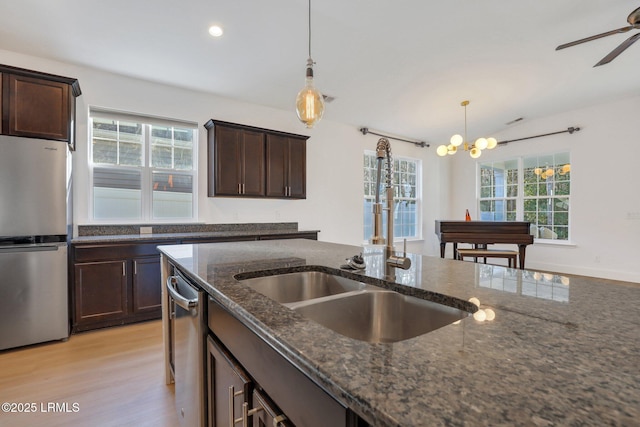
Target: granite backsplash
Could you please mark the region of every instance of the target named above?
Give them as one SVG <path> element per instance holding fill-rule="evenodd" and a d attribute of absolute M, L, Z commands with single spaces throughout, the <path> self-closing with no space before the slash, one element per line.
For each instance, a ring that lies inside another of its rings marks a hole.
<path fill-rule="evenodd" d="M 78 225 L 78 236 L 99 236 L 126 235 L 141 234 L 141 227 L 146 228 L 152 227 L 147 232 L 155 234 L 194 233 L 223 232 L 248 231 L 283 230 L 284 231 L 298 231 L 298 222 L 280 222 L 276 223 L 248 223 L 226 224 L 131 224 L 103 225 Z"/>

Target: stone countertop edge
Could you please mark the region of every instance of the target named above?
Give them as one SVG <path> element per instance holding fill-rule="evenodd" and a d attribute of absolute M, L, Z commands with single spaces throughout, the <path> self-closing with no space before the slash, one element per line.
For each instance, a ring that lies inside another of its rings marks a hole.
<path fill-rule="evenodd" d="M 79 236 L 72 238 L 71 243 L 76 244 L 104 243 L 154 241 L 167 241 L 185 239 L 195 239 L 218 238 L 231 237 L 254 236 L 271 236 L 295 234 L 306 233 L 319 233 L 321 230 L 299 230 L 277 229 L 275 230 L 230 231 L 198 232 L 172 233 L 125 234 L 119 235 L 109 235 Z"/>
<path fill-rule="evenodd" d="M 238 282 L 234 276 L 241 272 L 246 277 L 292 269 L 337 268 L 346 257 L 363 250 L 359 247 L 304 240 L 279 240 L 193 245 L 191 257 L 177 246 L 160 246 L 162 252 L 245 325 L 295 365 L 311 379 L 373 426 L 562 425 L 634 425 L 640 417 L 640 342 L 637 338 L 640 327 L 640 284 L 566 275 L 556 275 L 410 254 L 415 265 L 403 277 L 416 278 L 410 285 L 378 282 L 386 287 L 427 299 L 441 298 L 440 302 L 462 301 L 463 306 L 471 296 L 481 298 L 481 308 L 495 309 L 496 319 L 491 322 L 479 322 L 470 316 L 457 325 L 452 324 L 414 338 L 391 344 L 372 344 L 344 337 L 309 320 Z M 368 268 L 365 282 L 379 281 L 380 273 Z M 369 265 L 381 264 L 377 254 L 364 254 Z"/>

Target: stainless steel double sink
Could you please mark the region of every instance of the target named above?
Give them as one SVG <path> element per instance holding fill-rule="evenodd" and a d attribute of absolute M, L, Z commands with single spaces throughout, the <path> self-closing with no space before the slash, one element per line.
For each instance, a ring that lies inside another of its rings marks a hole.
<path fill-rule="evenodd" d="M 371 343 L 393 343 L 419 336 L 467 317 L 470 313 L 453 307 L 407 295 L 336 275 L 318 271 L 304 271 L 244 279 L 239 281 L 271 299 L 284 305 L 317 323 L 347 337 Z"/>

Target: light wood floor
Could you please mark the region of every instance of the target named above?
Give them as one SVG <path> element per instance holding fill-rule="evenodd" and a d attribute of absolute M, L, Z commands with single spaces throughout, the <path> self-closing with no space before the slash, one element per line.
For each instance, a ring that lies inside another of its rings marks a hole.
<path fill-rule="evenodd" d="M 164 385 L 162 330 L 160 320 L 135 325 L 118 327 L 72 335 L 67 342 L 57 342 L 0 352 L 0 403 L 9 402 L 18 404 L 35 403 L 37 408 L 36 413 L 7 413 L 0 410 L 0 427 L 78 426 L 113 427 L 133 426 L 174 427 L 178 425 L 178 418 L 175 410 L 173 386 Z M 69 412 L 63 413 L 47 410 L 50 402 L 59 404 L 58 408 L 67 404 Z"/>

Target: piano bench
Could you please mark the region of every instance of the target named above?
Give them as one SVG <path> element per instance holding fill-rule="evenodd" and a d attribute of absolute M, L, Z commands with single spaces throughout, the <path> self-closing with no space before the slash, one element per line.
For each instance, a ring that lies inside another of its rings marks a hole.
<path fill-rule="evenodd" d="M 518 251 L 513 250 L 491 249 L 457 249 L 457 260 L 464 260 L 464 257 L 473 257 L 475 262 L 477 262 L 477 258 L 484 258 L 484 262 L 486 265 L 486 258 L 506 258 L 508 261 L 508 266 L 511 268 L 516 268 L 517 263 Z"/>

